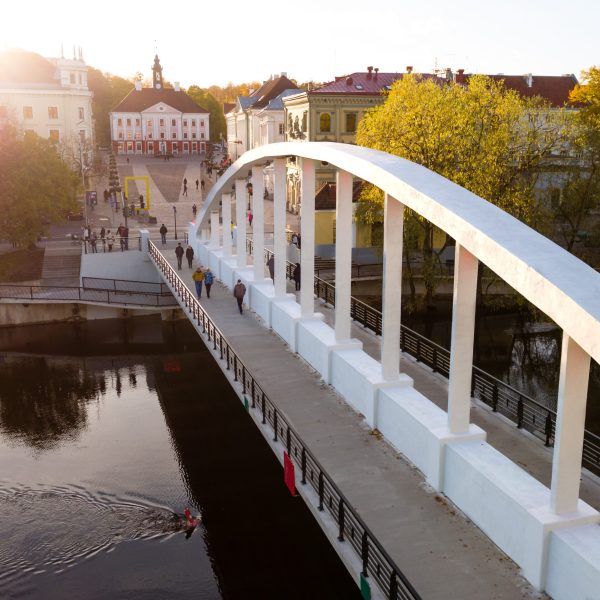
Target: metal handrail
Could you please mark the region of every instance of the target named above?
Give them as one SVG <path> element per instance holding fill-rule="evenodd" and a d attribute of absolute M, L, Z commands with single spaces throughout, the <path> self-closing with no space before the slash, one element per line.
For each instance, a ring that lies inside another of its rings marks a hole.
<path fill-rule="evenodd" d="M 104 289 L 118 291 L 147 292 L 162 295 L 172 295 L 166 284 L 158 282 L 150 282 L 126 280 L 109 278 L 100 278 L 83 276 L 82 279 L 82 287 L 94 289 Z"/>
<path fill-rule="evenodd" d="M 339 542 L 348 541 L 362 560 L 364 577 L 372 577 L 386 596 L 392 600 L 420 600 L 421 597 L 370 530 L 344 495 L 301 439 L 284 415 L 268 397 L 254 376 L 228 342 L 226 338 L 154 243 L 149 240 L 149 255 L 183 305 L 214 349 L 226 363 L 227 370 L 233 369 L 234 380 L 242 385 L 244 396 L 248 403 L 248 410 L 253 409 L 259 412 L 263 424 L 269 424 L 273 432 L 273 441 L 278 442 L 284 447 L 290 459 L 299 467 L 301 475 L 301 485 L 309 484 L 319 497 L 319 510 L 326 510 L 339 526 Z"/>
<path fill-rule="evenodd" d="M 543 441 L 546 447 L 553 447 L 556 425 L 557 412 L 551 408 L 544 406 L 529 396 L 493 376 L 477 366 L 473 364 L 472 375 L 471 395 L 516 424 L 517 428 L 525 429 Z M 401 351 L 413 356 L 417 361 L 427 366 L 444 377 L 449 379 L 450 361 L 450 351 L 402 324 L 400 338 Z M 382 312 L 351 296 L 350 318 L 377 334 L 382 335 Z M 582 465 L 595 474 L 600 475 L 600 436 L 586 429 L 584 435 Z M 335 284 L 315 276 L 314 281 L 314 294 L 331 306 L 335 306 Z M 286 277 L 292 280 L 293 263 L 286 261 Z M 274 252 L 265 248 L 264 255 L 266 261 Z M 248 253 L 252 253 L 253 247 L 252 240 L 247 240 Z"/>
<path fill-rule="evenodd" d="M 175 299 L 169 294 L 129 290 L 114 290 L 99 288 L 68 286 L 31 286 L 0 284 L 0 299 L 8 299 L 20 301 L 28 301 L 37 300 L 49 302 L 63 302 L 76 301 L 123 305 L 168 307 L 177 305 Z"/>

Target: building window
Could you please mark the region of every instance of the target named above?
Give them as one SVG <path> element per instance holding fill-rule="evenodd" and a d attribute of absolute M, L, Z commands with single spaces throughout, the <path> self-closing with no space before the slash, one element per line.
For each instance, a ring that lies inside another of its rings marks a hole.
<path fill-rule="evenodd" d="M 200 127 L 204 127 L 204 120 L 200 120 Z"/>
<path fill-rule="evenodd" d="M 124 133 L 120 132 L 118 134 L 118 139 L 122 140 L 123 138 L 123 134 Z"/>
<path fill-rule="evenodd" d="M 188 122 L 187 120 L 183 120 L 183 126 L 186 127 L 188 126 Z"/>
<path fill-rule="evenodd" d="M 117 120 L 117 126 L 120 127 L 122 126 L 122 120 L 123 119 L 119 118 Z"/>
<path fill-rule="evenodd" d="M 164 125 L 164 119 L 161 118 L 159 121 L 159 124 L 162 128 Z"/>
<path fill-rule="evenodd" d="M 78 112 L 79 120 L 84 120 L 84 107 L 78 107 Z"/>
<path fill-rule="evenodd" d="M 176 124 L 176 119 L 172 119 L 171 121 L 172 125 L 172 127 L 176 127 L 177 123 Z"/>
<path fill-rule="evenodd" d="M 204 133 L 201 133 L 200 135 L 201 139 L 204 139 L 205 137 Z"/>
<path fill-rule="evenodd" d="M 140 132 L 136 132 L 135 135 L 135 139 L 141 139 L 141 134 Z"/>
<path fill-rule="evenodd" d="M 132 133 L 133 132 L 129 131 L 127 133 L 127 139 L 131 140 L 132 138 Z"/>
<path fill-rule="evenodd" d="M 330 132 L 331 130 L 331 117 L 330 113 L 321 113 L 319 119 L 319 128 L 320 132 Z"/>
<path fill-rule="evenodd" d="M 135 121 L 135 125 L 136 127 L 140 127 L 141 122 L 139 118 L 136 118 Z"/>
<path fill-rule="evenodd" d="M 184 132 L 183 134 L 183 138 L 186 139 L 188 139 L 188 135 L 187 132 Z"/>
<path fill-rule="evenodd" d="M 51 119 L 58 119 L 58 108 L 56 107 L 48 107 L 48 117 Z"/>
<path fill-rule="evenodd" d="M 128 118 L 127 117 L 126 122 L 127 127 L 130 127 L 131 125 L 131 120 L 132 119 Z"/>
<path fill-rule="evenodd" d="M 172 134 L 172 139 L 177 139 L 177 134 L 178 133 L 174 132 Z"/>
<path fill-rule="evenodd" d="M 49 132 L 49 140 L 52 142 L 59 142 L 59 130 L 51 129 Z"/>
<path fill-rule="evenodd" d="M 148 139 L 152 139 L 153 135 L 152 136 L 152 132 L 148 132 L 147 135 Z"/>
<path fill-rule="evenodd" d="M 353 112 L 345 113 L 345 131 L 349 133 L 355 133 L 357 124 L 357 113 Z"/>
<path fill-rule="evenodd" d="M 192 119 L 191 124 L 193 128 L 196 127 L 196 120 L 194 119 Z"/>
<path fill-rule="evenodd" d="M 80 140 L 82 143 L 85 142 L 86 137 L 86 133 L 85 130 L 79 130 L 79 136 Z"/>
<path fill-rule="evenodd" d="M 71 84 L 75 84 L 76 82 L 75 74 L 74 73 L 70 73 L 70 82 Z"/>
<path fill-rule="evenodd" d="M 33 117 L 33 110 L 31 106 L 24 106 L 23 109 L 23 115 L 24 119 L 32 119 Z"/>
<path fill-rule="evenodd" d="M 196 133 L 194 132 L 190 135 L 192 135 L 192 139 L 196 139 Z"/>
<path fill-rule="evenodd" d="M 148 128 L 152 128 L 153 127 L 153 123 L 152 120 L 148 120 L 147 122 L 147 126 Z"/>
<path fill-rule="evenodd" d="M 161 134 L 160 132 L 160 138 L 163 139 L 165 138 L 165 135 L 163 131 Z"/>
<path fill-rule="evenodd" d="M 279 123 L 278 127 L 279 133 L 279 135 L 283 135 L 284 133 L 284 125 L 283 123 Z"/>

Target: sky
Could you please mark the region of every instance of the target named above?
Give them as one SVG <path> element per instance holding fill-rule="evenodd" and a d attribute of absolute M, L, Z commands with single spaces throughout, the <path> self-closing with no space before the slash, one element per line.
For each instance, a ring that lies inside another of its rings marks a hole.
<path fill-rule="evenodd" d="M 383 72 L 403 72 L 409 64 L 417 72 L 431 72 L 436 68 L 464 68 L 466 72 L 547 75 L 575 74 L 579 79 L 581 71 L 600 63 L 600 2 L 596 0 L 404 0 L 307 0 L 295 2 L 263 0 L 259 2 L 190 0 L 173 2 L 154 0 L 106 0 L 102 2 L 64 0 L 31 0 L 27 2 L 3 2 L 0 23 L 0 51 L 17 47 L 51 57 L 60 56 L 62 44 L 65 57 L 73 57 L 73 46 L 82 47 L 85 63 L 103 71 L 128 78 L 139 72 L 150 79 L 154 55 L 158 52 L 166 79 L 186 87 L 195 84 L 203 87 L 264 80 L 281 71 L 298 81 L 331 81 L 336 76 L 377 67 Z"/>

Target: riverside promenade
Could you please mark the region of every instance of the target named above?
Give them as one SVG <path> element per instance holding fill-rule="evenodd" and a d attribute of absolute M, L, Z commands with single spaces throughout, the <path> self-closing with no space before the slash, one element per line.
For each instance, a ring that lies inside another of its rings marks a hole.
<path fill-rule="evenodd" d="M 268 396 L 285 416 L 415 588 L 424 599 L 445 599 L 451 596 L 463 599 L 500 599 L 545 598 L 544 594 L 537 594 L 519 572 L 519 568 L 449 502 L 426 484 L 421 473 L 366 425 L 360 415 L 354 411 L 303 361 L 288 349 L 283 340 L 263 326 L 251 311 L 239 315 L 231 290 L 217 282 L 212 288 L 210 300 L 202 296 L 201 304 L 258 381 Z M 185 267 L 179 274 L 190 290 L 194 290 L 191 269 Z M 175 269 L 176 259 L 172 249 L 162 253 Z M 364 335 L 360 328 L 353 325 L 353 334 Z"/>

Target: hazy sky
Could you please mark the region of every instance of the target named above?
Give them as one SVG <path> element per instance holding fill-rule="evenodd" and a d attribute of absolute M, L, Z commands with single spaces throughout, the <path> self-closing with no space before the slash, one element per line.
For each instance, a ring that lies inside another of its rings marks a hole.
<path fill-rule="evenodd" d="M 127 78 L 139 70 L 149 78 L 154 55 L 157 49 L 167 79 L 188 86 L 194 83 L 203 86 L 267 79 L 271 73 L 283 72 L 300 81 L 329 81 L 336 75 L 365 70 L 370 64 L 384 71 L 404 71 L 409 64 L 418 72 L 430 72 L 435 67 L 464 68 L 467 72 L 557 74 L 576 73 L 600 62 L 600 2 L 596 0 L 382 0 L 306 0 L 302 1 L 180 0 L 175 2 L 152 0 L 106 0 L 102 2 L 63 0 L 2 1 L 0 25 L 0 50 L 16 47 L 58 57 L 63 43 L 65 57 L 72 56 L 74 44 L 82 47 L 85 61 L 92 66 Z"/>

